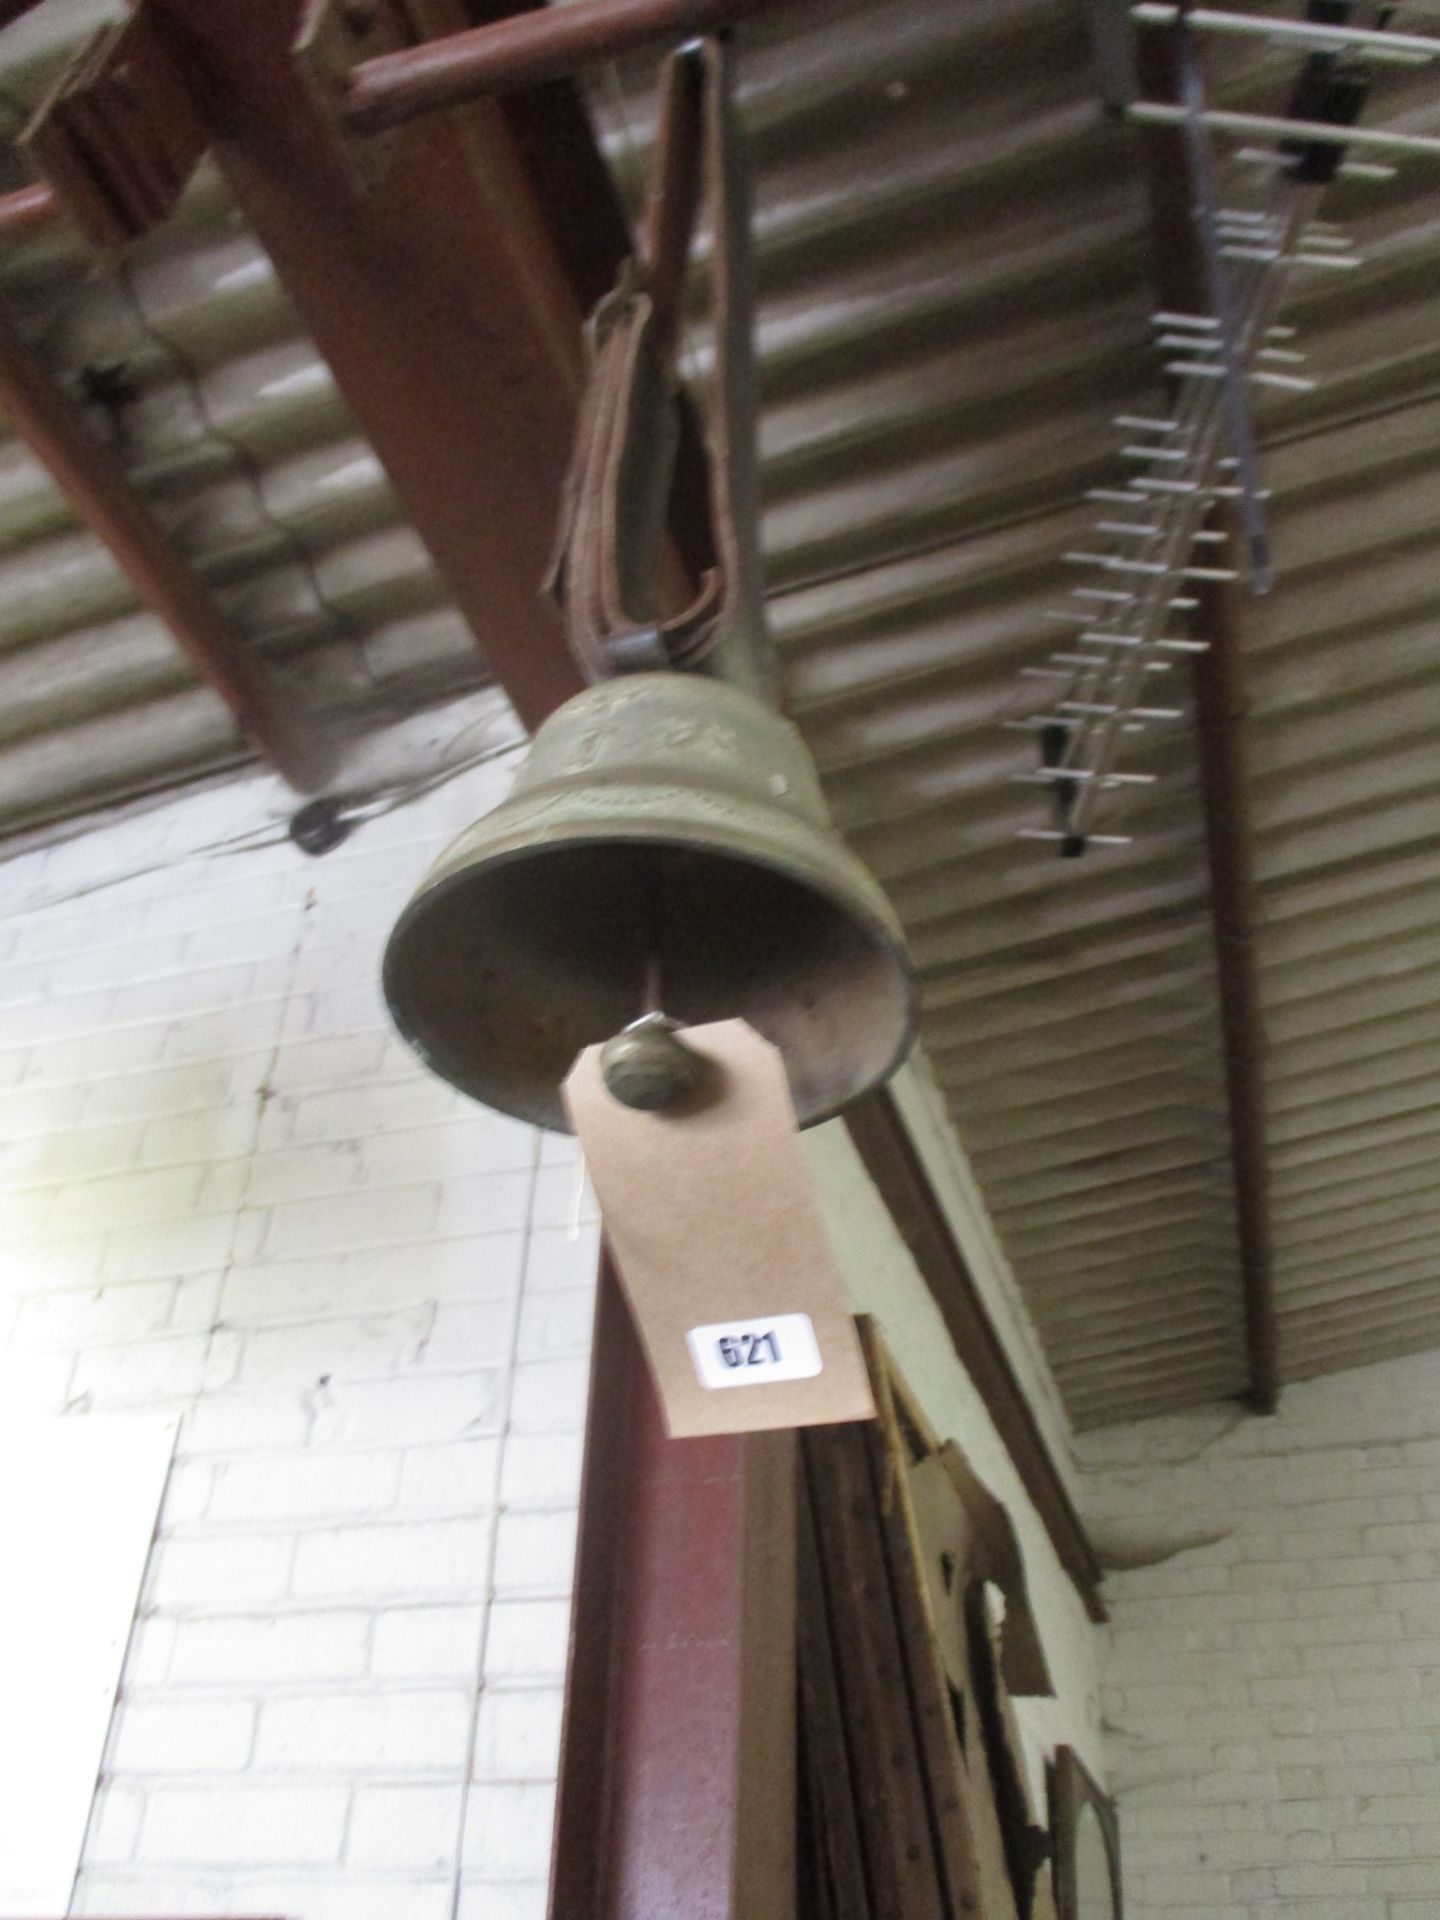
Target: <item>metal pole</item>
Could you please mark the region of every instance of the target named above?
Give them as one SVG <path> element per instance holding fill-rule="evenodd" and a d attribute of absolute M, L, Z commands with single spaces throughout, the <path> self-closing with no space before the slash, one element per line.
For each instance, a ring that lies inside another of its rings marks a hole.
<path fill-rule="evenodd" d="M 1281 1389 L 1278 1318 L 1273 1274 L 1262 1023 L 1255 935 L 1256 905 L 1243 731 L 1245 697 L 1236 590 L 1228 583 L 1206 582 L 1199 585 L 1196 629 L 1209 635 L 1210 645 L 1195 661 L 1197 735 L 1210 880 L 1210 909 L 1215 949 L 1245 1334 L 1249 1404 L 1258 1413 L 1274 1413 Z M 1194 194 L 1183 137 L 1157 132 L 1146 137 L 1156 291 L 1163 308 L 1183 315 L 1204 307 L 1207 286 L 1198 236 L 1190 213 Z M 1141 45 L 1141 80 L 1154 94 L 1179 92 L 1174 42 L 1150 36 Z"/>
<path fill-rule="evenodd" d="M 64 213 L 52 188 L 46 182 L 37 182 L 0 196 L 0 244 L 21 240 L 55 225 Z"/>
<path fill-rule="evenodd" d="M 1342 147 L 1360 146 L 1403 153 L 1440 154 L 1440 137 L 1418 135 L 1378 128 L 1304 120 L 1221 109 L 1207 109 L 1202 118 L 1205 125 L 1220 131 L 1307 143 L 1321 143 Z M 1183 127 L 1188 116 L 1185 107 L 1152 101 L 1139 101 L 1128 108 L 1127 117 L 1136 123 Z"/>
<path fill-rule="evenodd" d="M 1440 38 L 1384 29 L 1368 29 L 1285 18 L 1201 8 L 1183 8 L 1173 4 L 1154 4 L 1144 0 L 1131 8 L 1131 18 L 1141 25 L 1178 25 L 1182 17 L 1192 30 L 1291 42 L 1306 50 L 1325 51 L 1361 50 L 1386 54 L 1400 53 L 1428 60 L 1440 55 Z"/>
<path fill-rule="evenodd" d="M 539 8 L 361 63 L 353 70 L 340 109 L 347 124 L 357 131 L 377 132 L 440 108 L 569 76 L 585 67 L 658 42 L 677 41 L 720 29 L 746 17 L 773 11 L 791 0 L 577 0 L 576 4 Z"/>

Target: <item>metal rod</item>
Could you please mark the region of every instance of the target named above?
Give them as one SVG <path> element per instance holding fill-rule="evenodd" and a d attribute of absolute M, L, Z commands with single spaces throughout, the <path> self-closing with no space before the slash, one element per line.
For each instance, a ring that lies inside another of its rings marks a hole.
<path fill-rule="evenodd" d="M 1285 256 L 1286 264 L 1310 267 L 1346 270 L 1355 270 L 1363 263 L 1354 255 L 1316 254 L 1301 250 Z"/>
<path fill-rule="evenodd" d="M 1369 48 L 1386 52 L 1401 52 L 1433 58 L 1440 56 L 1440 38 L 1390 30 L 1357 28 L 1203 8 L 1184 8 L 1171 4 L 1154 4 L 1146 0 L 1131 7 L 1131 18 L 1142 25 L 1175 25 L 1183 18 L 1193 30 L 1291 41 L 1312 50 Z"/>
<path fill-rule="evenodd" d="M 317 742 L 302 743 L 281 721 L 274 693 L 200 583 L 124 476 L 112 453 L 96 439 L 81 411 L 9 324 L 0 323 L 0 409 L 51 475 L 79 517 L 106 546 L 143 601 L 166 626 L 199 673 L 226 703 L 252 747 L 294 786 L 302 791 L 314 786 L 318 770 L 312 763 Z"/>
<path fill-rule="evenodd" d="M 1247 377 L 1253 385 L 1285 391 L 1298 392 L 1314 392 L 1320 383 L 1308 377 L 1265 370 L 1252 370 Z"/>
<path fill-rule="evenodd" d="M 1016 838 L 1020 839 L 1047 842 L 1068 842 L 1072 836 L 1060 830 L 1023 828 L 1016 831 Z M 1085 838 L 1088 846 L 1127 846 L 1133 844 L 1133 836 L 1097 833 L 1088 833 Z"/>
<path fill-rule="evenodd" d="M 576 5 L 541 7 L 363 62 L 353 71 L 341 101 L 341 116 L 356 131 L 380 131 L 438 109 L 567 77 L 586 67 L 659 42 L 683 40 L 777 8 L 789 0 L 579 0 Z"/>
<path fill-rule="evenodd" d="M 1170 570 L 1165 563 L 1123 558 L 1119 556 L 1092 553 L 1085 551 L 1069 551 L 1062 556 L 1066 563 L 1076 565 L 1092 565 L 1110 571 L 1159 575 Z"/>
<path fill-rule="evenodd" d="M 1249 135 L 1263 135 L 1309 144 L 1320 143 L 1340 147 L 1360 146 L 1411 153 L 1440 154 L 1440 137 L 1406 134 L 1382 129 L 1329 123 L 1211 108 L 1204 111 L 1203 124 L 1216 130 Z M 1136 123 L 1166 126 L 1184 126 L 1186 116 L 1184 107 L 1153 101 L 1138 101 L 1127 108 L 1127 116 Z M 1293 155 L 1274 155 L 1276 165 L 1288 166 L 1293 163 Z"/>
<path fill-rule="evenodd" d="M 49 228 L 62 217 L 63 211 L 52 187 L 47 182 L 37 182 L 0 196 L 0 244 L 22 239 Z"/>

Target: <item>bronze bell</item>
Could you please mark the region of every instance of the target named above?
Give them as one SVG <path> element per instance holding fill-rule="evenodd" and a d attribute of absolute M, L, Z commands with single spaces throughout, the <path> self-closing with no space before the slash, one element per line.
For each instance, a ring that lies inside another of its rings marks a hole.
<path fill-rule="evenodd" d="M 582 1047 L 607 1040 L 652 1007 L 685 1024 L 741 1016 L 782 1051 L 800 1123 L 819 1122 L 889 1075 L 909 1051 L 916 1021 L 916 998 L 899 924 L 879 886 L 831 828 L 812 761 L 795 728 L 745 690 L 714 678 L 662 671 L 606 679 L 572 698 L 540 727 L 509 799 L 469 828 L 435 864 L 392 932 L 384 960 L 384 992 L 400 1030 L 437 1074 L 488 1105 L 549 1128 L 566 1128 L 559 1087 Z"/>

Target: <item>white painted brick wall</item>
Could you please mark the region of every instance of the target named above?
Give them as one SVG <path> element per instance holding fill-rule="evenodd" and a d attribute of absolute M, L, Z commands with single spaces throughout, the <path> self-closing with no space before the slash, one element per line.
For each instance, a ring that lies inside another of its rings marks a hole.
<path fill-rule="evenodd" d="M 0 1403 L 58 1414 L 174 1409 L 180 1439 L 128 1656 L 72 1909 L 76 1915 L 264 1913 L 318 1920 L 542 1920 L 558 1741 L 598 1227 L 573 1146 L 472 1106 L 422 1071 L 391 1029 L 379 995 L 378 964 L 386 932 L 437 849 L 504 792 L 510 768 L 500 761 L 372 822 L 319 862 L 278 837 L 286 799 L 262 779 L 201 792 L 0 866 Z M 957 1438 L 1016 1513 L 1061 1693 L 1027 1721 L 1036 1768 L 1055 1739 L 1070 1739 L 1099 1764 L 1092 1633 L 930 1299 L 842 1132 L 806 1136 L 856 1306 L 876 1313 L 936 1428 Z M 1019 1361 L 1052 1428 L 1058 1418 L 1042 1365 L 1027 1347 Z"/>
<path fill-rule="evenodd" d="M 1109 1577 L 1112 1623 L 1104 1698 L 1110 1782 L 1120 1798 L 1129 1920 L 1434 1920 L 1440 1913 L 1440 1355 L 1424 1355 L 1286 1389 L 1279 1416 L 1264 1420 L 1217 1411 L 1112 1430 L 1088 1439 L 1085 1507 L 1099 1534 L 1158 1546 L 1209 1532 L 1222 1537 L 1153 1566 Z"/>
<path fill-rule="evenodd" d="M 378 821 L 318 863 L 282 843 L 243 851 L 193 850 L 265 827 L 281 796 L 258 779 L 174 802 L 0 868 L 0 1390 L 4 1406 L 68 1414 L 173 1408 L 184 1417 L 71 1910 L 78 1914 L 266 1912 L 319 1920 L 448 1920 L 454 1908 L 492 1920 L 536 1920 L 543 1913 L 597 1236 L 571 1147 L 466 1104 L 422 1071 L 392 1033 L 377 986 L 387 928 L 437 848 L 503 792 L 510 770 L 500 761 Z"/>

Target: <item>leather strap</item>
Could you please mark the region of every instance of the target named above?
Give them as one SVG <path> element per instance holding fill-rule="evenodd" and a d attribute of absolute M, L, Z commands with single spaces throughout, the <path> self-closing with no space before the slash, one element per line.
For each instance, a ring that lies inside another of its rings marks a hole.
<path fill-rule="evenodd" d="M 643 263 L 630 262 L 591 320 L 593 354 L 547 588 L 564 615 L 571 652 L 592 682 L 625 672 L 697 666 L 724 640 L 734 676 L 768 688 L 771 671 L 758 538 L 752 273 L 748 185 L 733 100 L 733 52 L 726 42 L 708 37 L 671 55 L 664 74 L 653 193 L 646 219 Z M 714 563 L 688 607 L 667 614 L 660 605 L 660 572 L 678 432 L 677 400 L 685 282 L 701 202 L 712 233 L 711 300 L 714 325 L 713 395 L 706 427 Z"/>

